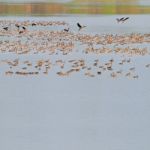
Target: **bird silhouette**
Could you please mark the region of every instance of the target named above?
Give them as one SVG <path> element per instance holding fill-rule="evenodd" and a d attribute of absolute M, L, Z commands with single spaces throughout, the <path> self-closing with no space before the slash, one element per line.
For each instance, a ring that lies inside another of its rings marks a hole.
<path fill-rule="evenodd" d="M 128 17 L 127 17 L 123 19 L 123 23 L 124 22 L 130 18 Z"/>
<path fill-rule="evenodd" d="M 25 30 L 26 30 L 26 27 L 23 26 L 22 28 Z"/>
<path fill-rule="evenodd" d="M 124 20 L 124 17 L 120 18 L 118 18 L 116 19 L 118 23 Z"/>
<path fill-rule="evenodd" d="M 83 26 L 79 23 L 77 23 L 78 28 L 79 26 L 79 31 L 83 28 L 87 27 L 85 26 Z"/>
<path fill-rule="evenodd" d="M 32 26 L 36 26 L 36 23 L 32 23 Z"/>
<path fill-rule="evenodd" d="M 4 27 L 3 29 L 7 31 L 8 29 L 8 27 Z"/>
<path fill-rule="evenodd" d="M 68 29 L 64 29 L 65 32 L 69 32 L 69 27 Z"/>
<path fill-rule="evenodd" d="M 126 17 L 121 17 L 123 18 L 118 18 L 116 19 L 118 23 L 120 22 L 124 23 L 125 21 L 129 19 L 129 17 L 124 18 Z"/>

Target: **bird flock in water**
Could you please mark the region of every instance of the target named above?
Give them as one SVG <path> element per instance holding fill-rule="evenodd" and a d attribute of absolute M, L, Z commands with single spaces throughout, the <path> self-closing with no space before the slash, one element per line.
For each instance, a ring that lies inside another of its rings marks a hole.
<path fill-rule="evenodd" d="M 88 77 L 105 76 L 109 76 L 113 78 L 121 77 L 121 76 L 133 79 L 140 78 L 136 66 L 136 59 L 141 59 L 145 56 L 147 58 L 150 54 L 148 47 L 144 47 L 141 45 L 148 45 L 150 42 L 150 34 L 145 34 L 135 33 L 124 35 L 120 34 L 118 35 L 108 34 L 104 35 L 98 34 L 90 34 L 86 33 L 84 28 L 89 28 L 82 24 L 78 23 L 74 26 L 78 29 L 75 31 L 71 30 L 69 23 L 62 21 L 36 21 L 26 20 L 22 21 L 10 20 L 0 20 L 0 51 L 1 55 L 0 60 L 0 66 L 1 70 L 0 74 L 3 73 L 8 76 L 18 75 L 22 76 L 41 75 L 46 75 L 55 74 L 62 77 L 73 75 L 79 72 L 83 75 Z M 129 19 L 129 17 L 116 18 L 117 23 L 123 23 Z M 145 69 L 150 69 L 150 61 L 142 64 Z"/>

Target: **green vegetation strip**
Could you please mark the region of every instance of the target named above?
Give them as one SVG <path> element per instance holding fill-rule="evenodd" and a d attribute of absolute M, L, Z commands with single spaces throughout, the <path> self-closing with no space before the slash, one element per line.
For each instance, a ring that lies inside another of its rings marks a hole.
<path fill-rule="evenodd" d="M 101 5 L 95 4 L 91 5 L 85 4 L 86 5 L 81 5 L 70 3 L 60 4 L 52 3 L 54 4 L 49 3 L 47 4 L 43 4 L 37 3 L 39 4 L 12 4 L 14 5 L 8 4 L 10 5 L 5 4 L 1 4 L 0 7 L 0 15 L 41 15 L 60 14 L 149 14 L 150 12 L 150 7 L 148 6 L 130 5 Z"/>

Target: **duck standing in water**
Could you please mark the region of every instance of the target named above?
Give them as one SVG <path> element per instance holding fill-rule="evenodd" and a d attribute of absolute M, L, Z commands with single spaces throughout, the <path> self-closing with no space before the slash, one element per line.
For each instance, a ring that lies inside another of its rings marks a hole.
<path fill-rule="evenodd" d="M 63 30 L 66 32 L 69 32 L 70 29 L 68 28 Z"/>

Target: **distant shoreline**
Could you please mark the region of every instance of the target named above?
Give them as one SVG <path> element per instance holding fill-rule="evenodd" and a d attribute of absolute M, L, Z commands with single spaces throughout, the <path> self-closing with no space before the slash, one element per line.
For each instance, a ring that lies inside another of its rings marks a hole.
<path fill-rule="evenodd" d="M 149 14 L 150 12 L 150 6 L 140 5 L 136 4 L 136 5 L 127 4 L 129 5 L 117 4 L 115 5 L 111 3 L 95 3 L 95 1 L 92 5 L 90 1 L 90 3 L 81 3 L 83 4 L 77 2 L 59 3 L 48 3 L 47 0 L 44 0 L 44 2 L 40 2 L 42 0 L 38 0 L 39 2 L 33 3 L 35 2 L 29 3 L 27 1 L 24 3 L 11 3 L 1 2 L 0 5 L 0 15 L 43 15 L 63 14 Z"/>

